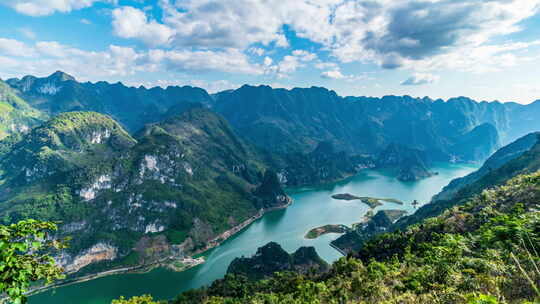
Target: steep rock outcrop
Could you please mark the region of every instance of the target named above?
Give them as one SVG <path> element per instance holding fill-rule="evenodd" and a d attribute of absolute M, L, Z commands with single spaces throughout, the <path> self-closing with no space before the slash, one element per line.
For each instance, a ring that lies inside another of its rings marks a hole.
<path fill-rule="evenodd" d="M 258 248 L 257 253 L 253 256 L 248 258 L 243 257 L 234 259 L 229 266 L 227 272 L 229 274 L 241 275 L 256 280 L 270 276 L 276 272 L 287 271 L 293 271 L 306 274 L 310 272 L 314 272 L 319 273 L 327 271 L 330 266 L 320 258 L 313 247 L 301 247 L 291 255 L 282 249 L 280 245 L 274 242 L 271 242 L 262 247 Z"/>

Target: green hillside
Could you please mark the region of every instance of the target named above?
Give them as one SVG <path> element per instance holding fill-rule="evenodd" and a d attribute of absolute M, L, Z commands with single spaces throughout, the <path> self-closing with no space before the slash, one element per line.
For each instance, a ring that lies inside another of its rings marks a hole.
<path fill-rule="evenodd" d="M 384 234 L 366 243 L 362 250 L 335 263 L 329 273 L 311 277 L 288 272 L 277 274 L 273 278 L 257 281 L 248 281 L 244 277 L 231 275 L 207 288 L 181 294 L 173 303 L 376 303 L 531 303 L 540 300 L 540 273 L 538 269 L 540 258 L 537 251 L 540 245 L 540 172 L 528 175 L 521 175 L 494 189 L 485 191 L 471 199 L 463 206 L 452 208 L 441 215 L 400 231 Z"/>
<path fill-rule="evenodd" d="M 46 115 L 33 108 L 25 101 L 18 96 L 11 87 L 4 82 L 0 80 L 0 139 L 3 139 L 9 135 L 14 134 L 27 132 L 33 127 L 46 120 Z"/>

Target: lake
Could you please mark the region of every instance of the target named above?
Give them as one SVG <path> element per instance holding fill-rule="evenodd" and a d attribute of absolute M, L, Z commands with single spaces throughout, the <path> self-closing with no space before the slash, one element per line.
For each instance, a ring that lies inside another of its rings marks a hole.
<path fill-rule="evenodd" d="M 328 224 L 344 224 L 349 225 L 360 221 L 369 208 L 359 201 L 343 201 L 331 199 L 331 195 L 341 193 L 350 193 L 354 195 L 398 199 L 406 203 L 402 205 L 386 203 L 375 210 L 398 209 L 415 212 L 411 202 L 416 199 L 422 204 L 427 203 L 433 195 L 437 193 L 454 178 L 464 176 L 478 168 L 473 165 L 451 164 L 439 164 L 433 169 L 438 175 L 416 182 L 400 182 L 388 171 L 365 170 L 356 176 L 335 184 L 318 187 L 295 189 L 287 191 L 295 201 L 289 208 L 269 213 L 217 247 L 205 253 L 206 263 L 180 273 L 158 268 L 146 274 L 123 274 L 106 277 L 73 285 L 65 286 L 30 297 L 29 304 L 109 304 L 112 300 L 122 295 L 128 297 L 145 294 L 150 294 L 159 299 L 169 299 L 186 290 L 203 286 L 223 277 L 229 264 L 235 257 L 250 256 L 260 247 L 271 241 L 279 242 L 285 250 L 292 252 L 302 246 L 314 246 L 321 257 L 330 262 L 337 260 L 341 255 L 329 245 L 330 241 L 338 237 L 338 234 L 328 234 L 314 240 L 304 239 L 306 232 L 313 228 Z"/>

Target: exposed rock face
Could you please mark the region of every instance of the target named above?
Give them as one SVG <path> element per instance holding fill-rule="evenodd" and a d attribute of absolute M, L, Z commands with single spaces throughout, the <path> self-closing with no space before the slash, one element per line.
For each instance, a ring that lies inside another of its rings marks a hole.
<path fill-rule="evenodd" d="M 84 267 L 93 263 L 110 260 L 117 258 L 118 252 L 118 248 L 104 243 L 98 243 L 85 250 L 76 256 L 71 260 L 69 258 L 60 260 L 61 263 L 67 273 L 73 273 L 78 271 Z"/>
<path fill-rule="evenodd" d="M 111 176 L 109 175 L 100 175 L 94 183 L 89 186 L 89 187 L 81 189 L 79 194 L 85 201 L 89 201 L 94 199 L 96 197 L 96 193 L 97 193 L 102 190 L 111 188 Z"/>
<path fill-rule="evenodd" d="M 158 250 L 164 249 L 164 254 L 173 254 L 173 248 L 181 248 L 182 254 L 189 255 L 218 242 L 217 237 L 227 238 L 234 231 L 233 227 L 262 214 L 265 210 L 287 206 L 291 200 L 282 189 L 275 173 L 267 169 L 255 151 L 236 136 L 222 118 L 202 107 L 195 107 L 186 112 L 171 116 L 159 124 L 147 126 L 135 139 L 110 118 L 101 114 L 88 112 L 75 112 L 62 114 L 23 137 L 0 158 L 0 166 L 4 182 L 0 187 L 0 218 L 11 223 L 25 217 L 64 222 L 56 237 L 74 236 L 64 254 L 63 263 L 70 272 L 104 270 L 113 265 L 119 268 L 126 260 L 133 264 L 133 247 L 142 252 L 145 245 Z M 164 256 L 156 253 L 141 258 L 140 263 L 149 263 Z M 43 210 L 34 206 L 47 206 Z"/>
<path fill-rule="evenodd" d="M 276 272 L 287 271 L 293 271 L 306 274 L 310 272 L 322 273 L 329 269 L 329 265 L 320 258 L 313 247 L 301 247 L 291 255 L 282 249 L 280 245 L 274 242 L 270 242 L 264 246 L 259 248 L 254 256 L 247 258 L 237 258 L 231 262 L 228 268 L 227 273 L 246 276 L 251 279 L 262 279 L 271 275 Z"/>

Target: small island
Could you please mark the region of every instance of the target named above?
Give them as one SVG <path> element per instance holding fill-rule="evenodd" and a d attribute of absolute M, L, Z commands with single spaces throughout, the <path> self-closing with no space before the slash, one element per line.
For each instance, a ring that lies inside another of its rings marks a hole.
<path fill-rule="evenodd" d="M 347 193 L 343 194 L 337 194 L 330 196 L 334 199 L 339 200 L 353 201 L 351 200 L 359 200 L 366 204 L 371 208 L 375 208 L 384 204 L 381 202 L 386 202 L 398 204 L 403 205 L 403 202 L 396 199 L 390 198 L 385 198 L 365 197 L 361 197 L 357 196 Z"/>
<path fill-rule="evenodd" d="M 306 239 L 315 239 L 321 236 L 322 235 L 330 233 L 335 233 L 342 234 L 347 232 L 351 230 L 351 229 L 344 225 L 339 224 L 337 225 L 327 225 L 315 228 L 310 230 L 305 236 Z"/>

